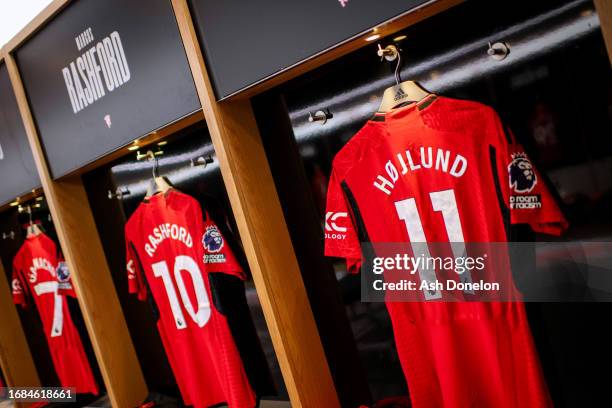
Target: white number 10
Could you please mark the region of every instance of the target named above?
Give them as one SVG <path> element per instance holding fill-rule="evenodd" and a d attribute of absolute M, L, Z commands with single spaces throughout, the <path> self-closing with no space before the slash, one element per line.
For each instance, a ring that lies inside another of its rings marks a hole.
<path fill-rule="evenodd" d="M 180 255 L 175 258 L 174 267 L 174 279 L 179 291 L 183 306 L 193 320 L 199 327 L 203 327 L 208 321 L 211 315 L 210 302 L 206 290 L 201 271 L 197 264 L 191 257 Z M 178 300 L 177 293 L 166 262 L 162 261 L 152 265 L 153 272 L 156 277 L 161 277 L 165 287 L 172 312 L 178 329 L 185 329 L 187 326 L 183 312 Z M 194 307 L 189 297 L 183 280 L 182 271 L 187 271 L 191 277 L 196 296 L 197 306 L 197 311 Z"/>
<path fill-rule="evenodd" d="M 464 238 L 459 216 L 455 195 L 453 189 L 429 193 L 434 211 L 441 212 L 454 257 L 457 258 L 464 256 L 465 252 Z M 427 260 L 430 255 L 424 230 L 421 222 L 416 203 L 414 198 L 394 202 L 399 218 L 404 221 L 411 245 L 414 256 L 423 255 Z M 429 283 L 436 282 L 436 274 L 435 269 L 429 268 L 430 264 L 427 261 L 423 267 L 419 267 L 418 271 L 420 279 Z M 425 299 L 428 300 L 438 299 L 442 297 L 440 290 L 424 290 Z M 471 277 L 469 273 L 463 273 L 459 275 L 462 282 L 471 282 Z M 467 293 L 474 294 L 473 290 L 466 290 Z"/>

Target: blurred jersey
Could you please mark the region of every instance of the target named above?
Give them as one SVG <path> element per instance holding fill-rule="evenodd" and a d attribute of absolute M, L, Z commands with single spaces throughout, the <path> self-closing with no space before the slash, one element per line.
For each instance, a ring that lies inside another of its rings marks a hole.
<path fill-rule="evenodd" d="M 41 318 L 55 368 L 61 383 L 62 387 L 75 387 L 77 393 L 88 393 L 97 394 L 98 390 L 80 338 L 71 318 L 65 296 L 63 292 L 75 293 L 69 287 L 69 275 L 66 267 L 58 253 L 55 243 L 45 233 L 33 236 L 29 236 L 18 252 L 13 262 L 13 272 L 12 287 L 13 299 L 15 303 L 26 308 L 32 299 Z"/>

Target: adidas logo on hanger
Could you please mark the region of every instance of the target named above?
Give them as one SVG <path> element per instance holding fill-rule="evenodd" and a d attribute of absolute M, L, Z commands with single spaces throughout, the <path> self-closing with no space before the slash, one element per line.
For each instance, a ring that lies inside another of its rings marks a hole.
<path fill-rule="evenodd" d="M 409 96 L 400 88 L 399 88 L 394 97 L 394 100 L 397 101 L 405 98 Z"/>

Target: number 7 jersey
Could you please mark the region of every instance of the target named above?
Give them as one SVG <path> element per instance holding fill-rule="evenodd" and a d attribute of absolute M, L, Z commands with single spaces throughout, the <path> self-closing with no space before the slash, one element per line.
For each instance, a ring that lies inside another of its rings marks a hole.
<path fill-rule="evenodd" d="M 376 115 L 354 136 L 335 157 L 328 190 L 325 226 L 325 254 L 329 256 L 345 258 L 349 271 L 358 272 L 361 260 L 361 242 L 384 243 L 405 243 L 421 249 L 427 248 L 427 243 L 474 243 L 507 242 L 507 224 L 528 224 L 538 232 L 557 234 L 568 225 L 540 176 L 521 147 L 505 129 L 493 109 L 481 104 L 431 95 L 421 102 Z M 387 302 L 398 350 L 414 407 L 549 407 L 550 402 L 530 333 L 523 305 L 517 302 L 439 302 L 445 298 L 435 291 L 423 291 L 417 302 Z M 502 268 L 499 274 L 509 273 L 508 268 Z"/>
<path fill-rule="evenodd" d="M 67 387 L 75 387 L 77 393 L 87 393 L 98 394 L 98 389 L 95 381 L 80 338 L 71 318 L 65 296 L 62 290 L 62 285 L 68 282 L 68 276 L 62 262 L 59 262 L 57 248 L 54 242 L 44 234 L 29 236 L 16 255 L 13 264 L 12 294 L 14 303 L 28 308 L 31 299 L 35 304 L 43 324 L 43 329 L 45 333 L 54 365 L 62 386 Z"/>
<path fill-rule="evenodd" d="M 143 201 L 129 220 L 125 228 L 129 292 L 136 294 L 140 300 L 152 299 L 158 315 L 158 330 L 185 403 L 197 407 L 208 407 L 225 403 L 231 408 L 253 408 L 256 401 L 226 319 L 214 306 L 208 274 L 212 272 L 221 272 L 245 278 L 243 271 L 225 241 L 219 229 L 209 217 L 204 218 L 201 207 L 194 198 L 172 189 L 165 193 L 157 194 Z"/>

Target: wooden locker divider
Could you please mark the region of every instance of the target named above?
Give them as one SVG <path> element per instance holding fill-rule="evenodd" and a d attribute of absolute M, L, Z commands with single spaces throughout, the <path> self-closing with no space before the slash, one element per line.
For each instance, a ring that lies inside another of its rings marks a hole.
<path fill-rule="evenodd" d="M 208 127 L 219 162 L 223 178 L 248 259 L 257 291 L 293 407 L 339 407 L 339 402 L 306 292 L 262 143 L 249 100 L 241 100 L 217 103 L 211 84 L 186 0 L 171 0 Z"/>
<path fill-rule="evenodd" d="M 8 387 L 21 386 L 40 387 L 41 385 L 39 377 L 15 306 L 12 301 L 11 289 L 5 276 L 5 271 L 2 263 L 0 261 L 0 314 L 2 317 L 2 326 L 0 329 L 0 367 L 3 373 Z"/>
<path fill-rule="evenodd" d="M 602 32 L 603 37 L 607 48 L 608 54 L 611 63 L 612 65 L 612 2 L 609 0 L 593 0 L 600 20 L 600 25 Z"/>
<path fill-rule="evenodd" d="M 5 277 L 6 275 L 4 267 L 0 259 L 0 316 L 2 316 L 2 327 L 0 327 L 0 369 L 3 373 L 8 386 L 26 386 L 39 387 L 41 384 L 16 308 L 12 300 L 11 287 Z M 4 53 L 0 49 L 0 63 L 5 63 L 4 58 Z"/>
<path fill-rule="evenodd" d="M 97 359 L 112 405 L 116 407 L 136 407 L 146 398 L 148 391 L 122 312 L 81 177 L 77 175 L 56 181 L 52 179 L 16 62 L 11 54 L 7 51 L 5 59 L 28 139 L 63 252 L 72 275 L 72 280 Z"/>

